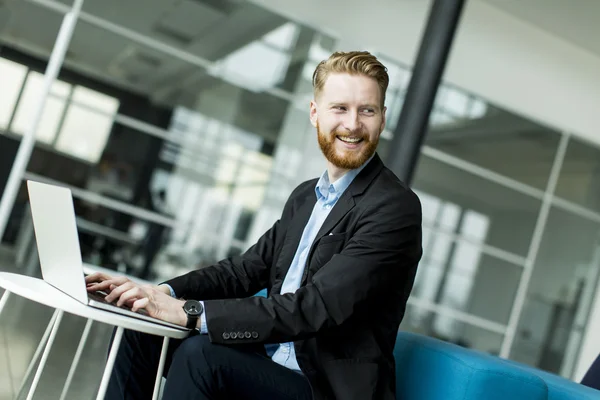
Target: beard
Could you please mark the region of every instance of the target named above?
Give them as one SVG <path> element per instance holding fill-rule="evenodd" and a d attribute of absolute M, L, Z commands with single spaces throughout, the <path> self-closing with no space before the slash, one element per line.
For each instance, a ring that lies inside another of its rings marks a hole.
<path fill-rule="evenodd" d="M 336 141 L 338 136 L 343 137 L 348 137 L 348 134 L 335 131 L 327 134 L 322 132 L 317 121 L 317 126 L 318 142 L 322 152 L 327 160 L 337 168 L 350 170 L 358 168 L 364 164 L 375 152 L 378 144 L 379 138 L 371 142 L 368 134 L 352 134 L 353 137 L 358 137 L 362 139 L 360 148 L 355 150 L 349 149 L 344 149 L 342 155 L 336 148 Z"/>

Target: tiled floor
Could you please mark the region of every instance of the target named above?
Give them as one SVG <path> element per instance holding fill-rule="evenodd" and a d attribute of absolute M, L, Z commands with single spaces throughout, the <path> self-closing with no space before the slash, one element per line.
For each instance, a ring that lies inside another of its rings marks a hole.
<path fill-rule="evenodd" d="M 44 306 L 12 295 L 0 317 L 0 400 L 10 400 L 15 399 L 25 373 L 54 310 Z M 65 313 L 34 397 L 35 400 L 52 399 L 59 399 L 84 328 L 87 320 Z M 99 385 L 107 353 L 108 344 L 112 328 L 106 324 L 94 323 L 72 382 L 65 399 L 83 400 L 95 398 L 95 393 Z M 23 272 L 15 268 L 13 254 L 5 249 L 0 249 L 0 271 Z M 33 372 L 20 398 L 26 399 L 28 386 L 33 377 Z"/>

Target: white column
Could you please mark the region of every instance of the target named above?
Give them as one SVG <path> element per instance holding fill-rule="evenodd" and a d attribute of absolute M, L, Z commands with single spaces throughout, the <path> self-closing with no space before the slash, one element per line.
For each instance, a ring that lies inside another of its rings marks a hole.
<path fill-rule="evenodd" d="M 45 72 L 42 90 L 41 94 L 37 101 L 35 109 L 31 116 L 30 122 L 21 140 L 17 154 L 5 188 L 0 201 L 0 239 L 4 234 L 10 214 L 12 209 L 32 152 L 35 144 L 35 135 L 41 119 L 51 87 L 57 77 L 64 60 L 65 55 L 68 48 L 83 4 L 83 0 L 75 0 L 72 8 L 64 17 L 51 55 Z"/>

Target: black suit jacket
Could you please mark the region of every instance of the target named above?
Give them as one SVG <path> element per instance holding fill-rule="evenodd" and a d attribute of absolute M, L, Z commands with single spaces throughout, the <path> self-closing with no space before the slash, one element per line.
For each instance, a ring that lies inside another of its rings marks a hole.
<path fill-rule="evenodd" d="M 376 154 L 345 191 L 329 214 L 310 249 L 301 286 L 295 293 L 280 294 L 280 290 L 316 201 L 315 188 L 317 178 L 300 184 L 289 197 L 280 219 L 246 253 L 168 281 L 178 296 L 204 300 L 209 334 L 212 342 L 225 345 L 294 342 L 298 363 L 310 382 L 315 399 L 363 400 L 395 398 L 395 366 L 393 352 L 397 330 L 402 319 L 422 252 L 421 239 L 421 207 L 417 196 L 390 171 Z M 268 288 L 268 297 L 249 297 L 264 288 Z"/>

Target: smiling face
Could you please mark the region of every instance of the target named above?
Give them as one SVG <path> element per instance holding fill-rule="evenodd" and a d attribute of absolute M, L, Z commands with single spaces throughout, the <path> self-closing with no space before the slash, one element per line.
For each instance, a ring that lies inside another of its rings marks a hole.
<path fill-rule="evenodd" d="M 375 152 L 381 133 L 385 126 L 385 108 L 382 103 L 382 95 L 380 87 L 375 79 L 364 75 L 343 73 L 330 73 L 327 78 L 322 88 L 310 106 L 310 115 L 311 123 L 317 128 L 318 142 L 329 164 L 329 174 L 339 177 L 348 170 L 357 168 L 364 164 Z"/>

